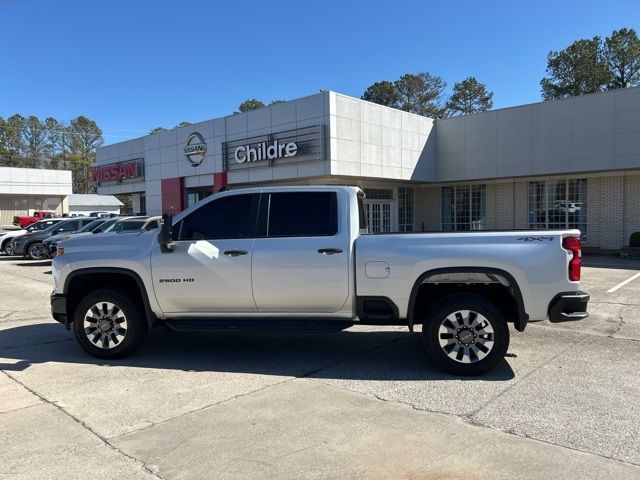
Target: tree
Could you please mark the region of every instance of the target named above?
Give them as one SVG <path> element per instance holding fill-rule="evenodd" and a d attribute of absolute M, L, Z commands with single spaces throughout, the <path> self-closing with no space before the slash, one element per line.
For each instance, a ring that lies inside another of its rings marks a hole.
<path fill-rule="evenodd" d="M 181 121 L 173 128 L 178 128 L 188 126 L 193 124 L 190 122 L 185 121 Z"/>
<path fill-rule="evenodd" d="M 604 60 L 611 74 L 611 78 L 609 84 L 609 89 L 625 88 L 630 86 L 634 86 L 640 83 L 640 41 L 634 29 L 621 28 L 623 29 L 612 32 L 611 36 L 605 39 L 604 48 Z"/>
<path fill-rule="evenodd" d="M 547 70 L 547 77 L 541 79 L 542 95 L 545 100 L 575 96 L 603 91 L 611 81 L 611 73 L 604 59 L 601 39 L 597 36 L 590 40 L 586 39 L 578 40 L 565 49 L 558 52 L 553 52 L 548 53 Z"/>
<path fill-rule="evenodd" d="M 2 144 L 0 147 L 3 157 L 2 162 L 3 166 L 16 167 L 24 166 L 23 161 L 25 154 L 25 144 L 23 134 L 25 127 L 25 118 L 18 114 L 15 114 L 0 123 L 1 130 L 0 137 Z"/>
<path fill-rule="evenodd" d="M 72 173 L 73 191 L 76 193 L 95 193 L 95 188 L 91 176 L 91 169 L 95 162 L 95 149 L 103 144 L 102 132 L 95 122 L 82 115 L 71 120 L 68 128 L 70 141 L 70 156 Z"/>
<path fill-rule="evenodd" d="M 149 135 L 159 133 L 167 130 L 166 128 L 159 126 L 152 129 L 148 132 Z"/>
<path fill-rule="evenodd" d="M 255 99 L 247 99 L 239 105 L 238 109 L 239 111 L 235 113 L 238 113 L 247 112 L 247 111 L 259 109 L 265 107 L 265 105 L 262 101 Z"/>
<path fill-rule="evenodd" d="M 453 92 L 447 103 L 446 108 L 453 114 L 467 114 L 480 111 L 490 110 L 493 106 L 492 98 L 494 93 L 487 91 L 486 86 L 478 81 L 475 77 L 469 77 L 461 82 L 454 84 Z"/>
<path fill-rule="evenodd" d="M 50 117 L 44 120 L 44 125 L 47 133 L 47 137 L 45 147 L 45 153 L 48 159 L 49 167 L 55 169 L 59 168 L 64 170 L 68 168 L 69 162 L 68 152 L 70 143 L 68 127 L 54 118 Z"/>
<path fill-rule="evenodd" d="M 394 83 L 384 80 L 384 81 L 374 83 L 366 89 L 361 98 L 361 99 L 389 107 L 397 108 L 400 100 L 400 95 L 395 86 Z"/>
<path fill-rule="evenodd" d="M 432 75 L 427 72 L 421 72 L 416 74 L 406 74 L 402 76 L 394 84 L 399 96 L 399 100 L 398 104 L 400 109 L 406 111 L 430 117 L 438 118 L 445 115 L 446 109 L 442 107 L 443 91 L 446 85 L 442 78 Z"/>
<path fill-rule="evenodd" d="M 47 132 L 44 124 L 35 116 L 29 116 L 24 121 L 23 135 L 25 142 L 25 154 L 23 166 L 33 168 L 44 167 L 47 163 L 45 156 L 45 152 L 47 137 Z"/>

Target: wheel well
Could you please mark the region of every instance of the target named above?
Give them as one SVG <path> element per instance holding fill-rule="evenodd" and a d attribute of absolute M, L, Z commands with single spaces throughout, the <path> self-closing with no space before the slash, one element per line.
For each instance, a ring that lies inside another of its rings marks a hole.
<path fill-rule="evenodd" d="M 134 300 L 139 301 L 142 306 L 143 304 L 150 326 L 152 323 L 147 301 L 136 278 L 126 273 L 112 272 L 94 272 L 75 275 L 70 279 L 66 289 L 67 299 L 67 313 L 69 321 L 73 321 L 76 307 L 87 294 L 93 291 L 103 288 L 107 288 L 119 291 L 132 296 Z"/>
<path fill-rule="evenodd" d="M 409 315 L 410 325 L 421 323 L 428 310 L 443 297 L 455 293 L 471 293 L 483 296 L 500 310 L 508 322 L 513 322 L 517 330 L 524 331 L 528 318 L 524 308 L 519 287 L 513 278 L 505 272 L 487 269 L 477 270 L 452 269 L 450 270 L 439 270 L 423 274 L 416 283 L 412 292 Z"/>
<path fill-rule="evenodd" d="M 414 316 L 414 323 L 421 323 L 425 315 L 430 308 L 441 299 L 450 294 L 467 293 L 472 293 L 477 294 L 485 298 L 497 307 L 509 322 L 514 322 L 518 317 L 518 306 L 516 300 L 510 293 L 508 287 L 498 284 L 433 284 L 425 283 L 420 286 L 416 302 Z"/>

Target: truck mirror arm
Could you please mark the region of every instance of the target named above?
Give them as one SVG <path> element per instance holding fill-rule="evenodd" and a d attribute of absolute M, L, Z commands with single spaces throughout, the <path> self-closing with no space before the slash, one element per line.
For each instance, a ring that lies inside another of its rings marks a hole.
<path fill-rule="evenodd" d="M 172 214 L 163 214 L 160 229 L 157 236 L 157 240 L 163 253 L 169 253 L 173 252 L 173 248 L 174 246 L 173 242 L 172 227 Z"/>

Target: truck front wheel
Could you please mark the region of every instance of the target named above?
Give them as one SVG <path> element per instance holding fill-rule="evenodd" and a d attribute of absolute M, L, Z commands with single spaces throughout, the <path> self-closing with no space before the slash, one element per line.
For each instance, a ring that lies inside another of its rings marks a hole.
<path fill-rule="evenodd" d="M 126 356 L 138 348 L 144 340 L 148 331 L 148 327 L 142 306 L 128 295 L 120 291 L 105 289 L 100 289 L 92 292 L 85 296 L 75 309 L 74 319 L 74 331 L 76 339 L 80 345 L 85 351 L 93 356 L 101 358 L 114 358 Z"/>
<path fill-rule="evenodd" d="M 423 336 L 427 353 L 434 363 L 446 372 L 457 375 L 478 375 L 488 372 L 499 364 L 507 353 L 509 342 L 509 329 L 503 315 L 495 306 L 480 295 L 472 294 L 452 294 L 442 299 L 432 306 L 423 322 Z"/>

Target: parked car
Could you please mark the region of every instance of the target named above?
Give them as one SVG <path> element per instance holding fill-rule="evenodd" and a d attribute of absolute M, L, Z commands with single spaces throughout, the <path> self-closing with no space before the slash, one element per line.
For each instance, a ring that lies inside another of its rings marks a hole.
<path fill-rule="evenodd" d="M 88 216 L 100 218 L 107 217 L 114 217 L 119 215 L 111 212 L 103 211 L 99 211 L 97 212 L 91 212 Z"/>
<path fill-rule="evenodd" d="M 51 258 L 55 257 L 58 243 L 72 236 L 91 235 L 109 220 L 106 218 L 97 218 L 75 232 L 67 233 L 62 233 L 55 235 L 53 235 L 42 242 L 44 257 Z"/>
<path fill-rule="evenodd" d="M 300 186 L 292 187 L 267 187 L 219 192 L 174 217 L 164 216 L 161 229 L 125 235 L 96 235 L 67 239 L 51 264 L 55 286 L 50 301 L 53 317 L 69 328 L 72 323 L 76 339 L 85 351 L 99 358 L 113 358 L 129 354 L 142 344 L 150 328 L 160 323 L 177 330 L 256 326 L 262 329 L 299 328 L 306 323 L 341 329 L 356 323 L 379 325 L 422 325 L 423 344 L 432 363 L 453 374 L 474 375 L 489 371 L 503 360 L 510 342 L 509 321 L 522 333 L 530 320 L 568 321 L 586 318 L 589 295 L 580 290 L 581 250 L 579 230 L 368 234 L 362 192 L 354 187 L 328 186 Z"/>
<path fill-rule="evenodd" d="M 76 231 L 96 219 L 88 217 L 64 219 L 60 222 L 55 224 L 44 230 L 31 232 L 14 238 L 12 244 L 15 255 L 22 255 L 28 257 L 33 260 L 40 260 L 46 258 L 43 249 L 42 241 L 54 235 L 71 233 Z"/>
<path fill-rule="evenodd" d="M 53 219 L 42 220 L 30 225 L 25 229 L 15 230 L 7 232 L 0 236 L 0 251 L 10 256 L 14 254 L 12 240 L 16 237 L 35 231 L 43 230 L 63 220 L 63 218 L 51 218 Z"/>
<path fill-rule="evenodd" d="M 21 228 L 25 228 L 34 223 L 38 222 L 39 220 L 53 218 L 58 216 L 55 211 L 41 210 L 36 210 L 33 215 L 21 216 L 14 216 L 13 225 L 18 226 Z"/>

